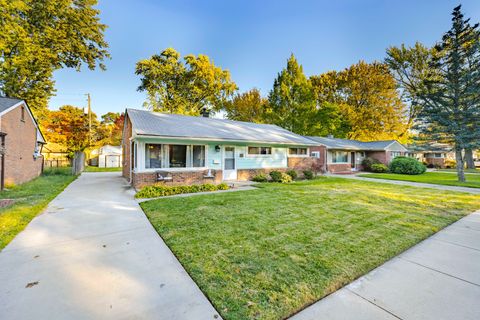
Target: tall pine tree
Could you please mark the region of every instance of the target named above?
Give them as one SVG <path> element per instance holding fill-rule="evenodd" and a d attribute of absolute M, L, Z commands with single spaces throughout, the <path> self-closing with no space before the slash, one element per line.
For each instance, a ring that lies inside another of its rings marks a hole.
<path fill-rule="evenodd" d="M 431 64 L 433 73 L 425 83 L 425 92 L 421 94 L 423 107 L 419 117 L 421 123 L 420 128 L 423 132 L 434 138 L 438 136 L 447 136 L 453 141 L 456 156 L 458 180 L 465 182 L 463 150 L 477 146 L 480 135 L 478 123 L 480 114 L 480 57 L 478 24 L 471 26 L 468 19 L 464 19 L 460 5 L 453 10 L 452 27 L 442 38 L 441 42 L 435 46 L 435 55 Z"/>

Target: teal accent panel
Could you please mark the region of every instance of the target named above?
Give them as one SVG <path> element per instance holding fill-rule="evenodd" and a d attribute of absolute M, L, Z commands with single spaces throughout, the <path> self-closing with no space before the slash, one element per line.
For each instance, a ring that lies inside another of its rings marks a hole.
<path fill-rule="evenodd" d="M 251 169 L 274 168 L 287 168 L 287 148 L 272 148 L 272 155 L 257 156 L 247 155 L 247 147 L 237 147 L 237 169 Z M 240 154 L 243 154 L 243 157 L 240 157 Z"/>
<path fill-rule="evenodd" d="M 222 150 L 221 150 L 217 152 L 215 149 L 216 144 L 209 144 L 207 150 L 207 165 L 206 163 L 207 168 L 219 170 L 222 169 Z"/>

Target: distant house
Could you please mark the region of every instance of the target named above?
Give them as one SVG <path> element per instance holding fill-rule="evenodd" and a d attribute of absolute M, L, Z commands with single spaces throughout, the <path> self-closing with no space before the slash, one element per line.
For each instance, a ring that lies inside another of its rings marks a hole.
<path fill-rule="evenodd" d="M 316 148 L 316 143 L 304 137 L 274 125 L 261 124 L 203 117 L 186 116 L 131 109 L 126 109 L 122 143 L 123 153 L 123 175 L 136 187 L 155 183 L 176 184 L 219 183 L 223 181 L 248 180 L 260 173 L 267 173 L 273 170 L 285 171 L 290 168 L 300 171 L 304 169 L 321 169 L 320 158 L 310 156 L 310 148 Z"/>
<path fill-rule="evenodd" d="M 42 171 L 43 158 L 41 154 L 41 150 L 45 140 L 32 113 L 27 104 L 24 100 L 12 98 L 0 97 L 0 130 L 1 160 L 0 177 L 2 189 L 5 184 L 20 184 L 28 181 L 40 175 Z"/>
<path fill-rule="evenodd" d="M 119 146 L 106 145 L 94 150 L 93 149 L 90 155 L 91 159 L 90 160 L 90 165 L 94 166 L 98 166 L 100 168 L 105 168 L 122 167 L 122 148 L 123 147 Z"/>
<path fill-rule="evenodd" d="M 455 153 L 452 146 L 450 144 L 444 143 L 432 142 L 434 143 L 414 144 L 409 146 L 409 152 L 411 156 L 424 163 L 429 167 L 445 168 L 452 165 L 448 162 L 453 163 L 455 160 Z"/>
<path fill-rule="evenodd" d="M 373 158 L 378 160 L 383 164 L 388 165 L 392 159 L 398 156 L 406 155 L 408 149 L 396 140 L 364 142 L 355 140 L 342 139 L 331 137 L 321 137 L 309 136 L 308 138 L 318 144 L 318 147 L 324 147 L 325 157 L 325 171 L 333 173 L 346 173 L 363 169 L 362 164 L 363 159 L 367 157 Z"/>

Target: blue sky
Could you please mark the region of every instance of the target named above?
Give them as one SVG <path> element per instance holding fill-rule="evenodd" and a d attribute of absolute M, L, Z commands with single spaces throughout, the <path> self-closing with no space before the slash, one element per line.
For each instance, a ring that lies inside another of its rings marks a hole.
<path fill-rule="evenodd" d="M 423 0 L 411 1 L 377 0 L 297 1 L 226 1 L 103 0 L 99 0 L 100 17 L 102 22 L 108 25 L 106 39 L 110 46 L 111 60 L 106 61 L 107 71 L 99 71 L 65 69 L 55 72 L 57 95 L 50 100 L 52 110 L 66 103 L 82 107 L 86 105 L 85 92 L 92 95 L 92 109 L 99 115 L 111 111 L 119 112 L 127 108 L 141 108 L 146 94 L 137 91 L 139 77 L 134 74 L 135 63 L 171 46 L 183 54 L 205 54 L 211 57 L 216 65 L 228 70 L 242 92 L 256 86 L 264 95 L 268 93 L 278 72 L 286 65 L 286 60 L 291 53 L 295 54 L 308 76 L 332 70 L 340 70 L 360 60 L 371 61 L 384 59 L 386 47 L 403 43 L 410 45 L 418 41 L 430 45 L 439 40 L 441 35 L 450 28 L 450 13 L 458 1 Z M 462 1 L 464 15 L 474 22 L 480 21 L 480 0 Z"/>

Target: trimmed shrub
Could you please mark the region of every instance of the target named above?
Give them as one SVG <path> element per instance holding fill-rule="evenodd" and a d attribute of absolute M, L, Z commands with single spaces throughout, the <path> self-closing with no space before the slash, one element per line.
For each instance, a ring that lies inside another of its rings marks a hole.
<path fill-rule="evenodd" d="M 281 182 L 282 176 L 282 172 L 274 170 L 269 173 L 270 176 L 272 181 L 275 182 Z"/>
<path fill-rule="evenodd" d="M 314 175 L 313 176 L 313 171 L 311 170 L 304 170 L 303 172 L 304 178 L 309 180 L 313 179 Z"/>
<path fill-rule="evenodd" d="M 377 173 L 384 173 L 389 171 L 387 170 L 389 170 L 387 166 L 381 163 L 377 164 L 372 164 L 371 167 L 371 171 Z"/>
<path fill-rule="evenodd" d="M 445 163 L 445 167 L 449 169 L 456 168 L 456 161 L 454 160 L 446 160 Z"/>
<path fill-rule="evenodd" d="M 292 179 L 293 180 L 297 179 L 298 175 L 296 171 L 294 170 L 290 170 L 286 171 L 286 175 L 287 173 Z"/>
<path fill-rule="evenodd" d="M 361 164 L 362 164 L 364 172 L 365 171 L 372 171 L 372 165 L 375 164 L 380 164 L 382 163 L 378 160 L 374 158 L 368 157 L 367 157 L 363 159 Z"/>
<path fill-rule="evenodd" d="M 292 178 L 289 174 L 285 173 L 281 173 L 281 177 L 280 182 L 283 183 L 290 183 L 292 182 Z"/>
<path fill-rule="evenodd" d="M 175 186 L 155 185 L 143 187 L 135 196 L 137 198 L 149 198 L 167 196 L 186 193 L 193 193 L 213 191 L 222 190 L 226 190 L 230 188 L 226 183 L 222 183 L 217 185 L 211 184 L 192 185 L 186 186 Z"/>
<path fill-rule="evenodd" d="M 426 171 L 426 167 L 422 163 L 415 159 L 408 157 L 400 156 L 394 158 L 391 162 L 389 168 L 392 173 L 402 174 L 415 175 L 421 174 Z"/>
<path fill-rule="evenodd" d="M 257 182 L 266 182 L 268 181 L 268 177 L 265 174 L 261 173 L 257 175 L 252 178 L 252 181 Z"/>

